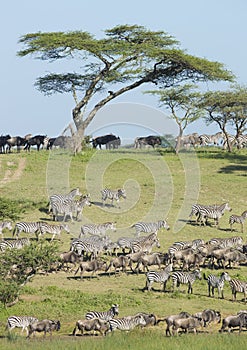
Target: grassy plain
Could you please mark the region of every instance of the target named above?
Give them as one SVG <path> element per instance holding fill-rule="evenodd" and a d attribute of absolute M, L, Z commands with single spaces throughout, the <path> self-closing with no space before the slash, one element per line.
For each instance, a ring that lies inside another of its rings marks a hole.
<path fill-rule="evenodd" d="M 183 153 L 178 157 L 168 151 L 138 150 L 122 149 L 111 151 L 97 151 L 89 150 L 80 155 L 73 157 L 58 151 L 50 153 L 44 151 L 16 154 L 0 155 L 0 196 L 26 204 L 26 209 L 21 219 L 28 221 L 37 220 L 52 220 L 47 214 L 48 195 L 54 193 L 65 193 L 77 186 L 84 193 L 90 193 L 93 206 L 84 209 L 81 222 L 70 223 L 71 234 L 61 233 L 60 252 L 69 250 L 70 238 L 78 236 L 81 224 L 89 222 L 117 221 L 117 233 L 108 232 L 113 241 L 122 236 L 133 236 L 134 231 L 129 226 L 138 221 L 154 221 L 167 218 L 171 231 L 160 230 L 158 235 L 160 239 L 161 251 L 165 252 L 173 242 L 198 238 L 209 239 L 213 237 L 229 237 L 235 235 L 242 235 L 246 243 L 246 227 L 244 234 L 240 234 L 240 227 L 236 225 L 234 232 L 230 232 L 228 222 L 229 215 L 228 211 L 220 221 L 220 228 L 198 226 L 186 223 L 192 203 L 214 204 L 228 201 L 233 209 L 232 213 L 240 214 L 247 209 L 246 197 L 247 193 L 246 177 L 247 173 L 247 151 L 243 150 L 229 154 L 221 150 L 211 148 Z M 166 293 L 161 292 L 158 286 L 154 286 L 155 290 L 149 293 L 141 291 L 145 284 L 145 274 L 121 274 L 117 276 L 102 273 L 99 278 L 86 276 L 83 281 L 72 274 L 61 271 L 47 276 L 37 275 L 23 290 L 20 302 L 8 309 L 0 308 L 0 349 L 30 349 L 97 349 L 157 349 L 161 347 L 169 349 L 183 349 L 187 347 L 194 349 L 233 349 L 237 347 L 242 350 L 246 344 L 246 331 L 239 336 L 236 332 L 230 335 L 217 333 L 221 325 L 213 325 L 199 333 L 196 337 L 192 334 L 171 338 L 164 337 L 165 324 L 142 330 L 136 330 L 128 334 L 117 332 L 105 338 L 87 336 L 74 338 L 70 336 L 77 320 L 83 318 L 87 310 L 107 310 L 113 302 L 120 304 L 120 317 L 133 314 L 140 311 L 154 313 L 159 317 L 183 311 L 194 313 L 209 308 L 221 311 L 223 317 L 233 314 L 246 307 L 242 300 L 243 295 L 238 294 L 236 303 L 231 302 L 231 293 L 229 285 L 225 285 L 225 300 L 207 297 L 207 285 L 205 280 L 195 282 L 193 295 L 188 295 L 185 287 L 181 286 L 181 291 L 172 293 L 169 281 Z M 14 315 L 34 315 L 40 319 L 47 318 L 60 319 L 62 325 L 61 330 L 52 337 L 45 340 L 39 338 L 26 341 L 25 336 L 20 334 L 19 330 L 14 331 L 12 336 L 8 338 L 5 329 L 7 316 Z M 121 208 L 106 206 L 102 209 L 100 191 L 104 187 L 117 188 L 123 186 L 127 191 L 127 200 L 120 202 Z M 247 281 L 247 265 L 228 270 L 231 277 L 236 277 Z M 5 232 L 4 237 L 10 237 L 11 233 Z M 206 274 L 213 271 L 204 268 Z M 220 274 L 221 270 L 215 270 L 214 274 Z"/>

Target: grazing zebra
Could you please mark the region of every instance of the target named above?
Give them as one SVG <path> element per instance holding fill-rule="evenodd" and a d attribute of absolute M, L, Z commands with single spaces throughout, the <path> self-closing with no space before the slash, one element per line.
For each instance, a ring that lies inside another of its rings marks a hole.
<path fill-rule="evenodd" d="M 86 234 L 99 235 L 100 235 L 104 236 L 107 230 L 111 230 L 116 231 L 115 223 L 111 222 L 105 222 L 107 223 L 97 224 L 86 224 L 82 226 L 81 227 L 81 231 L 79 237 L 79 238 Z"/>
<path fill-rule="evenodd" d="M 148 222 L 150 223 L 143 222 L 139 222 L 131 226 L 132 227 L 134 227 L 136 231 L 136 235 L 138 238 L 141 232 L 150 233 L 157 233 L 159 229 L 160 229 L 163 227 L 168 230 L 170 229 L 170 228 L 166 221 L 162 220 L 160 220 L 156 222 Z"/>
<path fill-rule="evenodd" d="M 107 199 L 111 200 L 111 204 L 113 207 L 113 202 L 114 200 L 118 203 L 121 197 L 125 199 L 126 199 L 126 191 L 123 189 L 111 190 L 107 188 L 106 188 L 101 191 L 102 196 L 103 206 L 104 206 Z"/>
<path fill-rule="evenodd" d="M 175 288 L 175 287 L 179 287 L 181 283 L 182 284 L 188 284 L 188 293 L 191 293 L 192 295 L 192 286 L 196 279 L 201 279 L 201 274 L 200 270 L 196 269 L 196 270 L 192 272 L 188 272 L 178 271 L 172 273 L 171 278 L 172 276 L 173 286 L 173 292 Z"/>
<path fill-rule="evenodd" d="M 45 233 L 49 233 L 53 235 L 52 236 L 51 240 L 52 242 L 56 235 L 60 237 L 61 233 L 63 230 L 67 232 L 68 233 L 70 233 L 69 225 L 65 224 L 52 225 L 45 222 L 40 222 L 40 231 L 43 236 Z"/>
<path fill-rule="evenodd" d="M 62 202 L 54 202 L 52 205 L 53 219 L 54 221 L 58 221 L 58 217 L 59 215 L 63 215 L 63 220 L 61 221 L 66 221 L 68 215 L 72 222 L 73 220 L 73 213 L 75 213 L 76 221 L 77 219 L 78 221 L 82 211 L 85 206 L 91 206 L 91 202 L 89 200 L 87 194 L 86 196 L 82 196 L 78 201 L 74 200 L 66 200 Z"/>
<path fill-rule="evenodd" d="M 236 301 L 236 296 L 237 292 L 245 294 L 244 295 L 244 302 L 246 302 L 247 286 L 247 282 L 244 282 L 237 279 L 231 279 L 229 282 L 231 288 L 232 294 L 232 300 L 235 301 Z"/>
<path fill-rule="evenodd" d="M 8 229 L 10 232 L 12 229 L 12 223 L 9 221 L 4 221 L 0 222 L 0 234 L 3 240 L 3 232 L 1 232 L 5 229 Z"/>
<path fill-rule="evenodd" d="M 166 284 L 170 276 L 170 272 L 172 272 L 173 264 L 171 263 L 165 267 L 162 271 L 150 271 L 146 273 L 146 285 L 144 289 L 147 289 L 149 292 L 152 288 L 152 284 L 155 282 L 158 283 L 163 284 L 163 290 L 165 293 L 166 285 Z"/>
<path fill-rule="evenodd" d="M 104 312 L 92 311 L 87 312 L 85 318 L 88 319 L 92 319 L 96 318 L 104 321 L 108 321 L 114 318 L 116 314 L 117 316 L 119 313 L 118 305 L 117 304 L 113 304 L 111 308 L 107 311 Z"/>
<path fill-rule="evenodd" d="M 30 233 L 30 234 L 35 233 L 37 236 L 38 232 L 40 235 L 40 222 L 17 222 L 14 229 L 13 234 L 13 238 L 16 234 L 17 239 L 18 237 L 19 239 L 19 235 L 21 232 Z"/>
<path fill-rule="evenodd" d="M 51 213 L 52 209 L 53 203 L 58 202 L 62 203 L 63 202 L 68 200 L 72 200 L 77 196 L 81 196 L 82 194 L 80 192 L 79 188 L 76 188 L 72 190 L 67 194 L 63 195 L 61 194 L 54 194 L 49 197 L 49 207 L 48 212 Z"/>
<path fill-rule="evenodd" d="M 32 324 L 39 321 L 37 320 L 39 319 L 29 316 L 10 316 L 7 321 L 7 323 L 6 328 L 9 332 L 15 328 L 22 328 L 22 333 L 25 329 L 26 331 L 28 336 L 28 327 Z"/>
<path fill-rule="evenodd" d="M 30 244 L 30 242 L 29 238 L 20 238 L 22 239 L 10 240 L 4 240 L 0 242 L 0 251 L 4 252 L 7 249 L 21 249 L 25 246 L 26 246 Z"/>
<path fill-rule="evenodd" d="M 208 207 L 200 208 L 199 211 L 199 216 L 198 220 L 200 221 L 200 226 L 202 222 L 205 227 L 206 223 L 206 220 L 209 219 L 214 219 L 215 225 L 215 226 L 219 227 L 219 219 L 223 216 L 225 211 L 227 210 L 230 211 L 232 210 L 228 203 L 223 203 L 223 204 L 213 207 Z"/>
<path fill-rule="evenodd" d="M 238 223 L 241 224 L 241 231 L 243 234 L 244 226 L 244 221 L 246 220 L 247 216 L 247 210 L 243 212 L 240 216 L 236 215 L 231 215 L 229 219 L 229 222 L 231 231 L 232 233 L 232 227 L 234 223 Z"/>
<path fill-rule="evenodd" d="M 212 292 L 212 296 L 214 296 L 214 289 L 217 288 L 218 292 L 218 298 L 220 298 L 220 294 L 221 294 L 221 298 L 224 299 L 223 290 L 225 281 L 230 281 L 231 279 L 227 272 L 222 272 L 220 276 L 220 277 L 215 276 L 215 275 L 211 274 L 207 277 L 206 277 L 205 272 L 203 275 L 205 280 L 206 278 L 208 285 L 208 296 L 211 297 L 211 290 Z"/>
<path fill-rule="evenodd" d="M 110 330 L 106 333 L 114 331 L 117 329 L 121 330 L 122 331 L 128 331 L 132 330 L 137 326 L 139 325 L 144 326 L 146 325 L 146 322 L 143 316 L 142 315 L 139 315 L 135 316 L 129 316 L 121 318 L 109 320 Z"/>

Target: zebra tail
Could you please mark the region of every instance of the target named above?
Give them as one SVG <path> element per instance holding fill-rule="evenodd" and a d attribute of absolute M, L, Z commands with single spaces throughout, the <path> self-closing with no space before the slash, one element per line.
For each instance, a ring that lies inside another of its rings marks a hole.
<path fill-rule="evenodd" d="M 16 233 L 17 229 L 16 225 L 13 231 L 12 236 L 13 237 L 14 237 Z"/>

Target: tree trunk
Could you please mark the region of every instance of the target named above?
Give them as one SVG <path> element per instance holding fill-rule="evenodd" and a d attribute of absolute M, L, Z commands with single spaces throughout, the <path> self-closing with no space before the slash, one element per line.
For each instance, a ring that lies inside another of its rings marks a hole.
<path fill-rule="evenodd" d="M 179 123 L 179 134 L 177 138 L 177 141 L 175 147 L 175 152 L 177 156 L 178 154 L 180 149 L 182 136 L 183 134 L 183 129 Z"/>

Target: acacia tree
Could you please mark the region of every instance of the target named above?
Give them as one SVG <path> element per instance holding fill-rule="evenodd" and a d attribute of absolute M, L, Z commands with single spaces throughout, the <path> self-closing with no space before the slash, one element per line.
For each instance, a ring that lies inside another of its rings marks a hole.
<path fill-rule="evenodd" d="M 146 91 L 145 93 L 149 93 L 158 96 L 159 100 L 159 105 L 170 111 L 170 117 L 175 120 L 179 128 L 179 132 L 176 141 L 175 151 L 177 155 L 181 145 L 181 141 L 183 133 L 187 126 L 203 115 L 203 109 L 199 107 L 199 102 L 201 98 L 201 94 L 195 90 L 196 86 L 191 84 L 186 84 L 176 87 L 167 89 Z"/>
<path fill-rule="evenodd" d="M 80 145 L 86 129 L 100 109 L 115 98 L 146 83 L 151 83 L 163 88 L 167 88 L 186 80 L 195 81 L 208 81 L 233 80 L 232 72 L 227 71 L 221 63 L 213 62 L 186 54 L 183 50 L 179 49 L 178 41 L 163 31 L 151 31 L 141 26 L 135 25 L 120 25 L 111 29 L 107 29 L 103 38 L 97 39 L 89 33 L 81 31 L 67 32 L 33 33 L 22 36 L 18 42 L 25 47 L 17 53 L 21 57 L 31 55 L 39 59 L 53 62 L 63 59 L 79 60 L 80 71 L 71 73 L 49 73 L 42 77 L 37 78 L 35 85 L 43 94 L 63 93 L 68 92 L 73 94 L 75 105 L 72 111 L 73 120 L 77 134 L 76 150 L 80 151 Z"/>
<path fill-rule="evenodd" d="M 226 142 L 228 151 L 231 152 L 233 144 L 229 141 L 229 134 L 227 130 L 227 125 L 232 125 L 235 129 L 236 133 L 235 135 L 235 139 L 238 140 L 239 136 L 243 133 L 247 124 L 247 88 L 238 86 L 226 91 L 213 91 L 205 93 L 201 102 L 200 106 L 204 108 L 207 112 L 205 120 L 208 124 L 213 122 L 217 123 L 219 127 L 222 131 L 224 135 Z"/>

